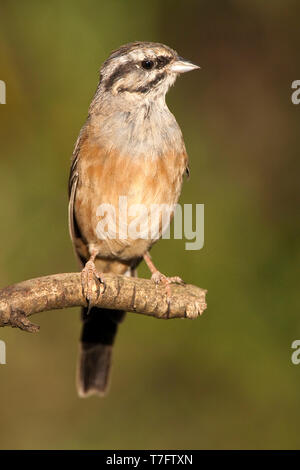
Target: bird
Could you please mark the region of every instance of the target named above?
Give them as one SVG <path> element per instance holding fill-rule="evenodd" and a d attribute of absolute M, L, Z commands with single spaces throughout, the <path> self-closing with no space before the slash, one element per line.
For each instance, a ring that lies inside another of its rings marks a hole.
<path fill-rule="evenodd" d="M 128 207 L 139 205 L 148 208 L 153 204 L 171 207 L 171 214 L 180 196 L 184 175 L 189 175 L 188 158 L 180 126 L 166 104 L 166 93 L 181 73 L 201 68 L 191 62 L 180 57 L 176 51 L 161 43 L 137 41 L 122 46 L 111 53 L 100 69 L 100 79 L 88 111 L 88 116 L 80 132 L 73 151 L 69 181 L 69 230 L 74 249 L 80 264 L 83 293 L 88 305 L 82 309 L 82 330 L 77 375 L 77 386 L 79 397 L 86 397 L 94 394 L 102 396 L 107 393 L 109 382 L 113 346 L 119 323 L 124 319 L 126 313 L 122 311 L 95 307 L 95 302 L 105 289 L 105 273 L 135 276 L 137 267 L 143 259 L 148 264 L 153 282 L 165 284 L 169 296 L 169 283 L 182 281 L 178 276 L 167 277 L 156 268 L 149 252 L 152 246 L 162 235 L 162 215 L 159 216 L 157 225 L 149 237 L 115 236 L 99 233 L 99 215 L 98 208 L 104 204 L 115 209 L 116 219 L 121 215 L 120 198 L 126 198 Z M 131 216 L 123 225 L 127 228 L 131 220 Z M 115 229 L 123 230 L 120 222 Z"/>

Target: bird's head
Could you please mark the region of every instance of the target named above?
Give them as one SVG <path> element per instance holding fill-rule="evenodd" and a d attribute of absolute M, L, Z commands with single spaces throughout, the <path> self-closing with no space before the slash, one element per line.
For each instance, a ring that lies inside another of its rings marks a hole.
<path fill-rule="evenodd" d="M 164 97 L 169 88 L 175 81 L 179 74 L 200 68 L 198 66 L 180 57 L 177 52 L 165 45 L 159 43 L 145 42 L 136 42 L 121 46 L 118 50 L 114 51 L 101 67 L 99 91 L 103 93 L 121 97 L 128 100 L 154 100 L 160 97 Z"/>

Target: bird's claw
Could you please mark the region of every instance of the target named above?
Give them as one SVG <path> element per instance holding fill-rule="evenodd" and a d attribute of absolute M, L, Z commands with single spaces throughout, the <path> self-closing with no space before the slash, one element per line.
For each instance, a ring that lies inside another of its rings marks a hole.
<path fill-rule="evenodd" d="M 165 276 L 165 275 L 158 271 L 156 271 L 151 275 L 151 280 L 155 282 L 155 284 L 162 284 L 165 286 L 166 290 L 167 298 L 167 302 L 170 303 L 171 299 L 171 293 L 170 284 L 178 284 L 182 285 L 185 284 L 183 280 L 179 277 L 178 276 L 170 277 Z"/>
<path fill-rule="evenodd" d="M 88 303 L 88 313 L 98 300 L 100 295 L 105 291 L 105 283 L 101 276 L 97 271 L 94 262 L 91 260 L 86 263 L 86 264 L 81 273 L 81 278 L 82 292 L 84 296 Z"/>

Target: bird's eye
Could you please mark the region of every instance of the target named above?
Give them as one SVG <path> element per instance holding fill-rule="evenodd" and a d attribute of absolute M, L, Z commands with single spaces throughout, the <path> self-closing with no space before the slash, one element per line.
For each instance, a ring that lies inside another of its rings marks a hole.
<path fill-rule="evenodd" d="M 145 60 L 143 61 L 142 62 L 142 67 L 145 69 L 149 70 L 153 68 L 154 64 L 155 63 L 151 60 Z"/>

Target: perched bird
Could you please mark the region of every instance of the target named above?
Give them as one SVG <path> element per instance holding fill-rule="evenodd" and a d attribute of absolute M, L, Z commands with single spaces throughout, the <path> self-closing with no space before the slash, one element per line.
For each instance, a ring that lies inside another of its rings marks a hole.
<path fill-rule="evenodd" d="M 149 251 L 154 242 L 161 236 L 162 228 L 161 217 L 155 233 L 147 237 L 117 236 L 99 236 L 97 229 L 99 218 L 98 207 L 106 203 L 114 208 L 117 222 L 120 215 L 119 197 L 126 197 L 127 207 L 142 203 L 147 208 L 153 204 L 174 207 L 180 195 L 183 177 L 188 171 L 188 159 L 180 128 L 165 102 L 165 95 L 180 73 L 200 68 L 178 56 L 177 52 L 162 44 L 149 42 L 135 42 L 122 46 L 111 54 L 101 67 L 99 84 L 89 109 L 88 118 L 81 130 L 74 149 L 69 182 L 69 229 L 74 248 L 82 265 L 82 279 L 83 291 L 90 307 L 83 309 L 82 317 L 83 325 L 78 372 L 78 391 L 80 396 L 95 394 L 103 395 L 107 388 L 111 359 L 112 347 L 118 326 L 126 312 L 93 307 L 95 300 L 105 286 L 102 274 L 109 273 L 134 275 L 137 266 L 144 258 L 151 271 L 153 280 L 158 283 L 181 282 L 179 277 L 168 278 L 158 271 L 150 258 Z M 128 210 L 128 225 L 132 219 L 132 213 Z M 117 223 L 116 231 L 125 229 Z"/>

